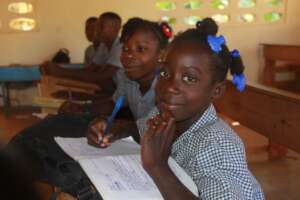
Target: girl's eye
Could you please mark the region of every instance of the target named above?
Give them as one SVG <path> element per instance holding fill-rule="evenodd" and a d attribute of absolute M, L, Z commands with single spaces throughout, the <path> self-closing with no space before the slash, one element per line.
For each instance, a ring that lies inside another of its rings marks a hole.
<path fill-rule="evenodd" d="M 162 70 L 160 73 L 160 77 L 167 78 L 169 77 L 169 73 L 166 71 Z"/>
<path fill-rule="evenodd" d="M 137 49 L 138 52 L 142 52 L 146 51 L 146 48 L 142 46 L 138 46 Z"/>
<path fill-rule="evenodd" d="M 129 48 L 128 47 L 124 47 L 123 50 L 124 52 L 128 52 L 129 50 Z"/>
<path fill-rule="evenodd" d="M 194 77 L 186 75 L 183 76 L 183 81 L 189 84 L 194 83 L 198 80 Z"/>

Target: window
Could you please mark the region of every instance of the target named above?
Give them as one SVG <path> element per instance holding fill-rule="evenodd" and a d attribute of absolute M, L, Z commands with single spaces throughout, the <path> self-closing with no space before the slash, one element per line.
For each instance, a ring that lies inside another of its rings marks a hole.
<path fill-rule="evenodd" d="M 238 2 L 239 8 L 251 8 L 255 7 L 256 3 L 256 1 L 254 0 L 239 0 L 239 4 Z"/>
<path fill-rule="evenodd" d="M 242 14 L 239 16 L 239 20 L 242 22 L 249 23 L 251 23 L 255 21 L 255 14 L 251 13 L 244 13 L 246 14 Z"/>
<path fill-rule="evenodd" d="M 37 20 L 36 5 L 36 0 L 6 0 L 4 1 L 0 1 L 0 16 L 1 22 L 0 29 L 0 33 L 19 32 L 26 32 L 33 31 L 37 30 L 38 26 Z"/>
<path fill-rule="evenodd" d="M 29 13 L 33 11 L 33 5 L 30 3 L 22 2 L 18 2 L 16 3 L 10 3 L 8 6 L 8 11 L 12 12 L 13 13 L 21 14 L 25 14 Z"/>
<path fill-rule="evenodd" d="M 211 2 L 211 6 L 216 9 L 222 10 L 228 7 L 229 5 L 229 0 L 212 0 Z"/>
<path fill-rule="evenodd" d="M 161 21 L 166 22 L 171 25 L 175 25 L 177 21 L 175 17 L 173 17 L 163 16 L 161 19 Z"/>
<path fill-rule="evenodd" d="M 188 25 L 195 26 L 196 23 L 201 20 L 201 17 L 199 16 L 189 16 L 184 18 L 184 23 Z"/>
<path fill-rule="evenodd" d="M 271 7 L 276 7 L 284 5 L 283 4 L 283 0 L 264 0 L 266 4 L 266 6 Z"/>
<path fill-rule="evenodd" d="M 265 14 L 264 13 L 264 18 L 266 22 L 275 22 L 280 20 L 282 16 L 282 14 L 277 12 L 270 12 Z"/>
<path fill-rule="evenodd" d="M 228 16 L 230 15 L 224 14 L 216 14 L 211 16 L 216 22 L 220 23 L 220 24 L 229 22 L 230 17 Z"/>
<path fill-rule="evenodd" d="M 212 17 L 215 21 L 222 26 L 235 25 L 265 24 L 285 23 L 287 0 L 164 0 L 166 1 L 156 0 L 155 5 L 158 15 L 158 20 L 169 22 L 175 29 L 179 28 L 180 29 L 186 28 L 186 26 L 194 26 L 197 21 L 202 19 L 207 16 Z"/>
<path fill-rule="evenodd" d="M 15 18 L 17 19 L 12 19 L 9 24 L 9 27 L 14 30 L 23 31 L 29 31 L 34 29 L 36 25 L 36 23 L 34 19 L 28 18 Z"/>
<path fill-rule="evenodd" d="M 157 3 L 156 1 L 156 6 L 158 10 L 163 11 L 168 11 L 176 9 L 176 4 L 174 2 L 168 1 L 158 1 Z"/>
<path fill-rule="evenodd" d="M 184 8 L 190 10 L 196 10 L 200 9 L 202 5 L 202 1 L 196 0 L 191 0 L 185 3 L 184 4 Z"/>

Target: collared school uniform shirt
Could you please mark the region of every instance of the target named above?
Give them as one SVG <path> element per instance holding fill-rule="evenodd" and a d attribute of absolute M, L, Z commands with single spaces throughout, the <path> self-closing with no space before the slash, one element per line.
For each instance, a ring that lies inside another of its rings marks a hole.
<path fill-rule="evenodd" d="M 113 96 L 114 101 L 116 101 L 119 96 L 125 96 L 125 102 L 129 107 L 136 121 L 137 120 L 141 118 L 145 118 L 148 114 L 155 106 L 155 92 L 154 88 L 157 81 L 157 78 L 154 79 L 150 88 L 143 96 L 140 91 L 140 86 L 138 82 L 128 79 L 123 69 L 119 69 L 117 72 L 116 76 L 117 84 L 117 88 Z"/>
<path fill-rule="evenodd" d="M 178 138 L 176 140 L 172 146 L 171 155 L 175 160 L 190 176 L 197 186 L 199 194 L 199 199 L 204 200 L 261 200 L 265 198 L 259 184 L 248 168 L 246 161 L 244 146 L 241 140 L 233 130 L 222 120 L 218 118 L 213 105 L 210 105 L 198 121 L 194 123 L 191 127 Z M 137 121 L 137 123 L 140 133 L 143 134 L 147 127 L 145 118 Z M 149 114 L 148 119 L 154 116 L 159 112 L 156 108 Z"/>
<path fill-rule="evenodd" d="M 116 38 L 110 50 L 107 47 L 104 43 L 100 43 L 96 50 L 93 60 L 93 63 L 100 65 L 108 64 L 119 67 L 121 68 L 122 66 L 120 59 L 122 49 L 122 45 L 119 40 L 119 38 Z"/>

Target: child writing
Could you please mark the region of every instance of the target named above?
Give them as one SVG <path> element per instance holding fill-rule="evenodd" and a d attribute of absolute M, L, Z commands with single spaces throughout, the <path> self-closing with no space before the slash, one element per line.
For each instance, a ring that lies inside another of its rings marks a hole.
<path fill-rule="evenodd" d="M 144 20 L 142 21 L 137 19 L 138 27 L 133 31 L 129 31 L 128 37 L 124 44 L 121 56 L 121 61 L 125 71 L 119 71 L 118 76 L 118 87 L 114 95 L 114 99 L 120 96 L 125 96 L 127 105 L 129 106 L 135 121 L 147 115 L 151 109 L 155 106 L 155 96 L 154 87 L 156 83 L 157 71 L 159 68 L 159 61 L 162 51 L 168 43 L 168 39 L 171 35 L 171 28 L 166 24 L 160 24 Z M 111 133 L 103 138 L 104 131 L 106 126 L 106 121 L 101 119 L 92 122 L 87 135 L 89 144 L 99 147 L 106 147 L 113 140 L 119 138 L 128 136 L 129 132 L 136 130 L 137 132 L 136 126 L 133 120 L 130 125 L 119 122 L 124 125 L 119 125 L 118 121 L 114 122 Z M 104 143 L 99 144 L 99 140 L 103 140 Z"/>
<path fill-rule="evenodd" d="M 155 101 L 154 88 L 156 81 L 156 69 L 158 68 L 160 55 L 163 49 L 168 43 L 168 36 L 165 35 L 162 28 L 159 24 L 145 20 L 139 20 L 138 23 L 130 28 L 129 35 L 125 37 L 124 46 L 122 53 L 122 61 L 125 71 L 118 72 L 118 87 L 113 98 L 116 99 L 120 96 L 124 96 L 127 104 L 132 112 L 135 120 L 147 115 L 150 110 L 154 107 Z M 66 179 L 57 171 L 49 167 L 48 160 L 56 166 L 63 162 L 71 162 L 69 157 L 65 154 L 55 142 L 53 138 L 56 136 L 69 137 L 84 137 L 88 128 L 87 136 L 89 143 L 100 148 L 99 142 L 98 129 L 106 124 L 101 118 L 97 119 L 90 123 L 92 116 L 83 116 L 72 114 L 64 114 L 50 117 L 45 119 L 29 128 L 25 129 L 10 142 L 10 145 L 14 145 L 23 150 L 22 152 L 31 152 L 23 156 L 37 164 L 37 168 L 41 168 L 39 172 L 40 176 L 39 178 L 53 185 L 60 186 L 63 190 L 67 187 L 62 180 Z M 116 138 L 108 137 L 111 139 L 119 138 L 138 131 L 133 120 L 121 121 L 116 120 L 112 127 L 111 131 L 115 133 Z M 76 192 L 81 189 L 76 187 L 76 180 L 84 173 L 76 171 L 74 175 L 71 168 L 68 174 L 74 178 L 70 184 L 73 185 L 70 193 L 76 196 Z M 108 106 L 95 103 L 90 109 L 99 109 L 93 112 L 99 113 L 102 106 Z"/>
<path fill-rule="evenodd" d="M 243 143 L 233 130 L 223 121 L 217 117 L 212 101 L 216 98 L 221 97 L 225 89 L 226 74 L 229 68 L 239 90 L 243 90 L 244 86 L 243 64 L 238 51 L 229 52 L 223 37 L 216 37 L 218 28 L 215 22 L 209 17 L 197 23 L 197 28 L 187 30 L 175 38 L 170 45 L 164 58 L 163 65 L 156 88 L 156 97 L 158 110 L 151 112 L 152 118 L 148 120 L 148 127 L 146 131 L 142 119 L 138 123 L 143 136 L 141 142 L 142 148 L 141 157 L 144 168 L 154 181 L 165 199 L 195 199 L 210 200 L 221 199 L 252 200 L 265 199 L 260 186 L 247 167 Z M 170 169 L 167 162 L 169 156 L 173 157 L 176 161 L 191 177 L 197 186 L 199 197 L 194 196 L 188 189 L 184 187 Z"/>

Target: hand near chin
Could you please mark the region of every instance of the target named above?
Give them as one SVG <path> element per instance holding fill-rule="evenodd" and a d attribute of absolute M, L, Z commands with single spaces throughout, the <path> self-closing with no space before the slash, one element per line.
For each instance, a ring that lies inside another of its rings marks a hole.
<path fill-rule="evenodd" d="M 162 112 L 162 113 L 149 120 L 148 121 L 149 128 L 147 129 L 142 138 L 141 145 L 142 149 L 141 154 L 142 163 L 145 170 L 150 174 L 157 169 L 164 168 L 168 167 L 168 159 L 171 152 L 172 145 L 176 138 L 175 129 L 175 120 L 173 116 L 168 112 Z"/>

